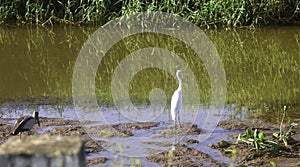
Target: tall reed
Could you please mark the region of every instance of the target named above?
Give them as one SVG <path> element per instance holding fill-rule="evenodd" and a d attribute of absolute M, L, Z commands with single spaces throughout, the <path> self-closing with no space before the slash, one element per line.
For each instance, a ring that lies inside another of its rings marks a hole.
<path fill-rule="evenodd" d="M 73 0 L 27 0 L 23 1 L 17 0 L 0 0 L 0 23 L 8 22 L 13 20 L 19 23 L 27 23 L 43 25 L 57 23 L 80 24 L 103 24 L 110 20 L 120 16 L 134 12 L 153 11 L 167 12 L 179 15 L 201 26 L 211 27 L 212 26 L 253 26 L 269 24 L 295 23 L 300 21 L 299 4 L 300 0 L 287 0 L 283 1 L 271 0 L 229 0 L 225 1 L 213 0 L 187 0 L 183 1 L 167 0 L 163 1 L 153 0 L 105 0 L 101 1 L 97 0 L 83 0 L 79 1 Z"/>

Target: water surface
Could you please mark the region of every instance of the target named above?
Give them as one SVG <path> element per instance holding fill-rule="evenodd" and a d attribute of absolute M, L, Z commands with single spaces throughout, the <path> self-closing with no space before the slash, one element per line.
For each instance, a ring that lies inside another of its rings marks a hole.
<path fill-rule="evenodd" d="M 300 80 L 300 51 L 300 29 L 296 26 L 283 26 L 281 27 L 266 27 L 253 30 L 238 29 L 206 30 L 205 32 L 215 45 L 224 64 L 227 84 L 227 94 L 226 99 L 228 104 L 235 104 L 237 111 L 241 112 L 243 107 L 247 106 L 249 114 L 274 113 L 275 118 L 284 104 L 291 106 L 290 113 L 293 117 L 299 118 L 300 90 L 299 86 Z M 9 27 L 0 27 L 0 54 L 0 77 L 2 81 L 0 85 L 0 94 L 2 103 L 14 99 L 27 100 L 41 98 L 68 99 L 72 98 L 72 78 L 73 68 L 78 54 L 84 43 L 98 27 L 72 27 L 56 26 L 52 28 L 42 28 L 29 26 Z M 130 53 L 138 48 L 152 45 L 141 42 L 145 35 L 133 37 L 117 43 L 113 50 L 107 54 L 99 66 L 96 79 L 96 91 L 97 99 L 101 105 L 104 104 L 113 105 L 110 87 L 111 78 L 119 62 Z M 164 91 L 168 101 L 177 86 L 177 80 L 170 74 L 157 68 L 152 68 L 139 71 L 130 82 L 129 93 L 135 104 L 147 104 L 151 90 L 158 87 Z M 192 52 L 183 53 L 178 46 L 174 51 L 188 63 L 196 78 L 198 83 L 200 96 L 200 103 L 206 106 L 210 104 L 211 92 L 209 78 L 205 66 L 201 61 L 194 61 Z M 173 39 L 164 39 L 174 44 L 181 45 Z M 158 44 L 165 48 L 172 48 L 172 46 Z M 268 120 L 276 119 L 268 116 Z M 165 109 L 168 109 L 168 102 Z"/>

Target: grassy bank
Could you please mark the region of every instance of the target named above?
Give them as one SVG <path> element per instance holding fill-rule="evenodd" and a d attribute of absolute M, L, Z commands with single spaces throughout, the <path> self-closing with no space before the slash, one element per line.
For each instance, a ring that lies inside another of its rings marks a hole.
<path fill-rule="evenodd" d="M 299 11 L 300 4 L 300 0 L 286 0 L 282 1 L 276 0 L 229 0 L 225 1 L 213 0 L 186 0 L 183 2 L 172 0 L 159 1 L 157 0 L 106 0 L 102 1 L 96 0 L 83 0 L 81 1 L 69 0 L 0 0 L 0 24 L 15 22 L 21 24 L 28 23 L 33 24 L 44 25 L 57 23 L 80 24 L 103 24 L 110 20 L 120 16 L 134 12 L 151 11 L 156 11 L 167 12 L 177 14 L 186 18 L 200 26 L 210 27 L 213 26 L 253 26 L 275 24 L 288 24 L 300 22 L 300 15 Z"/>

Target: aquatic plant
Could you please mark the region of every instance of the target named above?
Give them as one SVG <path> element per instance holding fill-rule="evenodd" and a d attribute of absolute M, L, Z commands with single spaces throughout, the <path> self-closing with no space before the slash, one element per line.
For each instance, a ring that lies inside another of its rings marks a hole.
<path fill-rule="evenodd" d="M 270 147 L 269 143 L 271 142 L 270 140 L 266 140 L 265 138 L 265 134 L 261 132 L 258 132 L 256 128 L 253 132 L 252 128 L 247 128 L 246 131 L 245 135 L 239 135 L 237 140 L 240 141 L 244 142 L 253 146 L 253 148 L 257 151 L 264 149 L 267 147 Z"/>
<path fill-rule="evenodd" d="M 273 139 L 267 139 L 264 133 L 260 132 L 256 129 L 253 131 L 251 127 L 247 129 L 246 128 L 246 133 L 243 135 L 239 135 L 237 141 L 240 142 L 246 143 L 250 145 L 252 145 L 256 152 L 260 152 L 260 151 L 264 152 L 268 152 L 268 151 L 272 152 L 276 151 L 277 152 L 281 150 L 284 150 L 287 145 L 288 147 L 288 142 L 291 138 L 292 135 L 296 133 L 293 129 L 299 124 L 290 121 L 289 124 L 289 128 L 286 133 L 283 130 L 283 122 L 286 116 L 288 107 L 284 106 L 283 108 L 282 117 L 280 125 L 280 130 L 279 134 L 277 133 L 273 133 Z M 280 143 L 284 142 L 284 146 Z"/>

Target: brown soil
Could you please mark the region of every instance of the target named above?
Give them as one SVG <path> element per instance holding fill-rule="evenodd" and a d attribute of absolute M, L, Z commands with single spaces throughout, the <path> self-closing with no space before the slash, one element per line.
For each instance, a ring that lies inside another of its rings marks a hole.
<path fill-rule="evenodd" d="M 195 124 L 194 124 L 187 122 L 183 122 L 185 123 L 181 123 L 181 127 L 177 127 L 171 126 L 162 128 L 160 133 L 159 136 L 168 136 L 175 135 L 175 134 L 179 136 L 188 135 L 197 135 L 201 133 L 204 133 L 202 129 L 200 128 Z"/>
<path fill-rule="evenodd" d="M 85 141 L 86 149 L 86 153 L 95 153 L 104 151 L 103 143 L 96 142 L 89 137 L 86 131 L 95 132 L 101 137 L 117 136 L 122 137 L 129 137 L 133 135 L 133 130 L 146 129 L 160 125 L 156 122 L 118 124 L 110 126 L 105 125 L 101 126 L 94 126 L 84 129 L 81 126 L 79 121 L 48 118 L 40 118 L 41 127 L 60 126 L 44 132 L 44 134 L 53 135 L 81 136 Z M 217 143 L 211 146 L 212 148 L 220 150 L 223 154 L 225 156 L 230 158 L 234 164 L 238 165 L 265 166 L 271 166 L 269 161 L 274 161 L 279 166 L 300 166 L 300 144 L 299 135 L 295 139 L 293 144 L 284 150 L 276 152 L 270 152 L 258 154 L 253 154 L 250 146 L 243 144 L 236 144 L 235 141 L 238 134 L 233 132 L 228 134 L 233 137 L 233 141 L 227 141 L 230 145 L 221 146 Z M 191 139 L 183 141 L 187 144 L 177 144 L 173 146 L 174 150 L 161 152 L 146 157 L 149 161 L 154 162 L 162 166 L 227 166 L 215 160 L 208 155 L 192 148 L 199 141 Z M 244 130 L 248 127 L 253 127 L 258 129 L 266 134 L 266 136 L 270 135 L 279 129 L 277 127 L 259 120 L 251 122 L 245 123 L 238 120 L 221 121 L 218 126 L 228 130 Z M 197 135 L 204 132 L 201 128 L 194 124 L 190 123 L 182 123 L 181 127 L 176 131 L 173 126 L 162 128 L 159 136 L 167 136 L 179 133 L 178 135 Z M 10 119 L 2 119 L 0 125 L 0 144 L 7 140 L 12 129 L 12 126 L 7 123 Z M 109 159 L 106 157 L 92 159 L 87 161 L 87 165 L 98 164 L 104 163 Z M 228 154 L 229 150 L 236 150 L 236 154 Z M 28 135 L 26 132 L 21 137 Z M 31 131 L 36 132 L 36 129 Z"/>
<path fill-rule="evenodd" d="M 45 126 L 56 126 L 71 125 L 79 125 L 80 123 L 79 121 L 73 120 L 66 120 L 55 118 L 40 117 L 39 120 L 45 128 Z"/>
<path fill-rule="evenodd" d="M 192 139 L 188 139 L 184 141 L 186 142 L 184 143 L 191 144 L 195 144 L 200 142 L 197 140 Z"/>
<path fill-rule="evenodd" d="M 159 125 L 159 122 L 143 122 L 141 123 L 126 123 L 114 125 L 115 128 L 122 129 L 132 129 L 136 130 L 143 129 L 150 129 L 151 127 L 155 127 Z"/>
<path fill-rule="evenodd" d="M 1 123 L 0 126 L 0 143 L 2 143 L 6 141 L 8 139 L 9 135 L 12 131 L 12 127 L 6 124 Z"/>
<path fill-rule="evenodd" d="M 247 125 L 242 122 L 238 120 L 232 120 L 228 121 L 222 121 L 218 123 L 218 126 L 226 130 L 235 130 L 244 129 L 248 128 L 248 125 Z"/>
<path fill-rule="evenodd" d="M 196 166 L 194 167 L 204 166 L 219 167 L 226 166 L 226 164 L 224 164 L 220 163 L 213 159 L 208 155 L 192 148 L 187 147 L 186 145 L 181 145 L 177 144 L 173 146 L 173 150 L 161 152 L 157 154 L 152 155 L 146 158 L 150 161 L 158 163 L 161 166 Z"/>
<path fill-rule="evenodd" d="M 96 158 L 88 160 L 87 160 L 86 164 L 87 166 L 101 164 L 105 163 L 108 159 L 109 158 L 103 157 L 99 157 L 101 158 Z"/>

